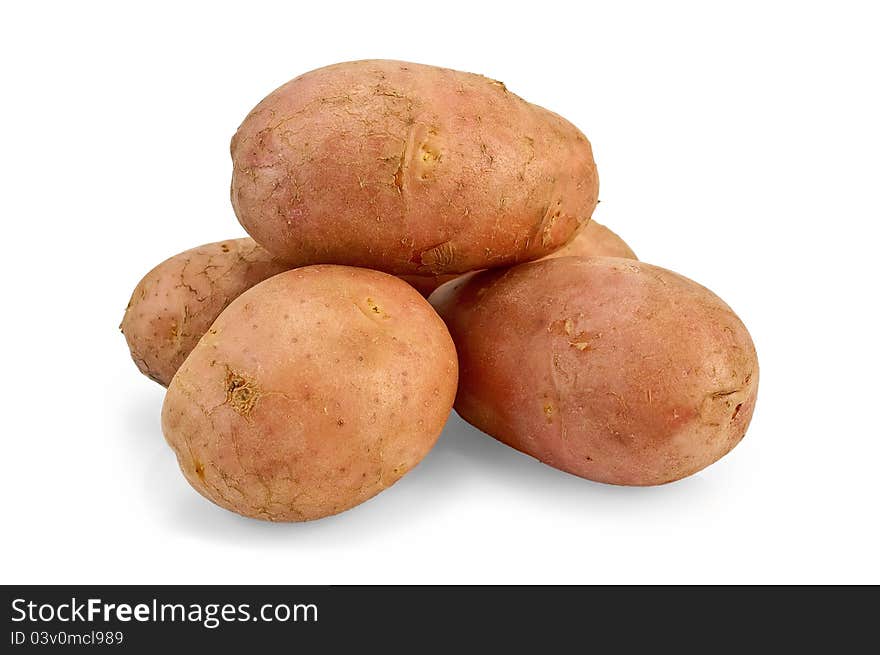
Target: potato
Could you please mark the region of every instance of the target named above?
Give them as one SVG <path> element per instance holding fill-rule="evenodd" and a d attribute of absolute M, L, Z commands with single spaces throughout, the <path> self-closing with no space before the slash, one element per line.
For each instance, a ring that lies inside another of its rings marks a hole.
<path fill-rule="evenodd" d="M 187 480 L 199 493 L 220 506 L 246 516 L 275 521 L 303 521 L 327 516 L 357 505 L 385 489 L 414 467 L 433 446 L 450 412 L 457 384 L 457 361 L 454 346 L 444 323 L 416 290 L 397 278 L 371 270 L 318 264 L 281 273 L 247 290 L 225 309 L 180 368 L 169 386 L 162 412 L 162 428 Z"/>
<path fill-rule="evenodd" d="M 492 436 L 552 466 L 595 481 L 626 485 L 654 485 L 670 482 L 695 473 L 729 452 L 743 437 L 754 408 L 758 382 L 758 361 L 747 329 L 729 307 L 709 290 L 686 278 L 659 267 L 618 258 L 561 257 L 501 270 L 472 274 L 445 284 L 430 299 L 447 323 L 459 352 L 460 382 L 455 408 L 465 420 Z"/>
<path fill-rule="evenodd" d="M 426 298 L 430 296 L 438 287 L 460 276 L 456 274 L 448 274 L 446 275 L 431 276 L 421 275 L 401 275 L 399 277 L 414 287 Z"/>
<path fill-rule="evenodd" d="M 637 259 L 636 255 L 620 237 L 608 228 L 594 221 L 590 221 L 587 225 L 581 228 L 570 242 L 542 259 L 546 259 L 564 256 L 610 256 Z M 457 275 L 442 275 L 438 276 L 400 276 L 427 297 L 440 286 L 457 277 Z"/>
<path fill-rule="evenodd" d="M 120 327 L 126 339 L 133 359 L 143 373 L 164 386 L 168 385 L 174 374 L 202 336 L 225 307 L 248 288 L 288 268 L 249 238 L 241 238 L 203 245 L 171 257 L 152 269 L 137 285 L 128 304 Z"/>
<path fill-rule="evenodd" d="M 569 256 L 581 256 L 585 257 L 594 256 L 618 257 L 637 260 L 637 256 L 624 240 L 607 227 L 594 221 L 590 221 L 587 225 L 580 230 L 570 242 L 544 258 L 545 259 Z"/>
<path fill-rule="evenodd" d="M 332 65 L 301 75 L 277 89 L 255 107 L 240 126 L 231 143 L 233 166 L 231 200 L 240 222 L 254 239 L 282 260 L 307 255 L 312 261 L 362 266 L 397 274 L 435 275 L 464 272 L 538 259 L 566 243 L 579 225 L 587 223 L 597 202 L 598 179 L 590 143 L 578 129 L 556 114 L 522 100 L 497 81 L 469 73 L 399 61 L 369 60 Z"/>

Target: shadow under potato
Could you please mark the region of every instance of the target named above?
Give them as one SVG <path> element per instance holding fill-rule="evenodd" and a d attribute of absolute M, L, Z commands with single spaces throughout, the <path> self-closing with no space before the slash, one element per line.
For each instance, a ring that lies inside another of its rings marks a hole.
<path fill-rule="evenodd" d="M 491 438 L 468 424 L 453 411 L 434 449 L 419 465 L 394 485 L 363 504 L 334 516 L 302 523 L 273 523 L 242 517 L 214 505 L 190 488 L 175 466 L 164 466 L 155 481 L 157 511 L 178 529 L 210 541 L 223 540 L 248 545 L 254 539 L 289 547 L 293 535 L 297 540 L 318 541 L 324 547 L 346 549 L 356 544 L 386 538 L 391 534 L 458 512 L 487 491 L 509 497 L 514 504 L 526 500 L 532 504 L 579 517 L 624 515 L 667 503 L 672 496 L 678 498 L 694 493 L 692 488 L 705 482 L 698 476 L 658 487 L 623 487 L 592 482 L 550 467 Z M 168 463 L 175 461 L 169 450 Z"/>

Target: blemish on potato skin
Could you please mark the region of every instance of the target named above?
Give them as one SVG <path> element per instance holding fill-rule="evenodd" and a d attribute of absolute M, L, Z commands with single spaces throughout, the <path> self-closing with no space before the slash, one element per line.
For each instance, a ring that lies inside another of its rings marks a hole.
<path fill-rule="evenodd" d="M 246 417 L 250 414 L 261 395 L 261 393 L 255 384 L 240 374 L 234 372 L 227 367 L 227 372 L 225 381 L 226 391 L 226 399 L 225 403 L 230 405 L 234 411 L 243 416 Z"/>
<path fill-rule="evenodd" d="M 392 317 L 385 312 L 383 307 L 372 297 L 366 297 L 363 304 L 356 302 L 354 303 L 360 312 L 369 318 L 374 319 L 381 319 L 386 320 Z M 363 356 L 359 356 L 357 361 L 363 361 Z"/>
<path fill-rule="evenodd" d="M 735 406 L 733 414 L 731 417 L 730 421 L 733 422 L 736 418 L 740 411 L 744 403 L 740 403 Z"/>
<path fill-rule="evenodd" d="M 573 318 L 565 318 L 551 323 L 547 328 L 549 333 L 564 336 L 568 339 L 569 346 L 581 352 L 592 350 L 592 339 L 600 337 L 602 335 L 594 335 L 592 336 L 585 331 L 575 333 L 575 324 Z"/>
<path fill-rule="evenodd" d="M 422 252 L 418 257 L 422 267 L 433 273 L 444 270 L 451 266 L 456 256 L 456 250 L 452 241 L 446 241 Z"/>

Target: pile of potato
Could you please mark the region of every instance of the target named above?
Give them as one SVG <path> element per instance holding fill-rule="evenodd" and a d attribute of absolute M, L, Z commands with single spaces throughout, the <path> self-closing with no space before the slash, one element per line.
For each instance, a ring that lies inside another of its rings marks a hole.
<path fill-rule="evenodd" d="M 499 82 L 477 75 L 400 61 L 370 60 L 333 65 L 304 74 L 275 90 L 250 112 L 232 139 L 232 206 L 250 237 L 204 245 L 174 256 L 150 271 L 136 287 L 120 325 L 140 371 L 168 388 L 162 412 L 162 428 L 190 485 L 214 503 L 245 516 L 276 521 L 303 521 L 335 514 L 371 498 L 412 469 L 433 447 L 453 407 L 476 428 L 552 466 L 591 480 L 622 485 L 658 485 L 691 475 L 725 455 L 743 438 L 753 412 L 758 384 L 758 359 L 748 331 L 732 310 L 709 290 L 676 273 L 643 262 L 610 230 L 589 220 L 598 200 L 598 177 L 589 140 L 561 116 L 524 101 Z"/>

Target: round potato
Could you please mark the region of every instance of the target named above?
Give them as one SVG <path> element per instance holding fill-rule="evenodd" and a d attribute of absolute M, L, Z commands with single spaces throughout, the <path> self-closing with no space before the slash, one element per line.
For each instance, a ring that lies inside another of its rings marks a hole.
<path fill-rule="evenodd" d="M 758 361 L 750 336 L 740 320 L 722 300 L 697 283 L 660 267 L 618 258 L 561 257 L 501 270 L 472 274 L 446 284 L 430 297 L 447 324 L 459 350 L 460 382 L 455 408 L 465 420 L 492 436 L 552 466 L 595 481 L 626 485 L 654 485 L 673 481 L 695 473 L 723 456 L 743 438 L 754 408 L 758 383 Z"/>
<path fill-rule="evenodd" d="M 320 518 L 351 508 L 387 488 L 417 464 L 436 442 L 451 409 L 457 382 L 457 361 L 454 346 L 444 323 L 416 290 L 395 277 L 371 270 L 319 264 L 284 272 L 258 284 L 240 296 L 221 314 L 172 379 L 162 411 L 162 428 L 187 480 L 198 492 L 218 505 L 246 516 L 275 521 L 300 521 Z"/>
<path fill-rule="evenodd" d="M 133 359 L 141 372 L 165 387 L 198 341 L 225 307 L 243 292 L 258 283 L 290 267 L 280 262 L 248 237 L 206 244 L 171 257 L 152 269 L 137 285 L 127 306 L 120 328 L 125 337 Z"/>
<path fill-rule="evenodd" d="M 591 220 L 587 225 L 581 228 L 569 243 L 543 258 L 547 259 L 564 256 L 607 256 L 637 259 L 636 255 L 623 239 L 607 227 Z M 423 276 L 416 275 L 412 276 L 400 276 L 427 297 L 440 286 L 459 276 L 456 275 Z"/>
<path fill-rule="evenodd" d="M 509 92 L 503 83 L 470 73 L 398 61 L 368 60 L 333 65 L 301 75 L 272 92 L 247 116 L 230 143 L 233 166 L 231 200 L 240 222 L 255 240 L 282 260 L 306 255 L 313 261 L 362 266 L 397 274 L 435 275 L 464 272 L 537 259 L 566 243 L 579 225 L 587 223 L 597 202 L 598 178 L 589 140 L 568 121 Z"/>

